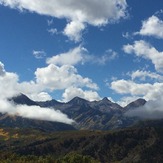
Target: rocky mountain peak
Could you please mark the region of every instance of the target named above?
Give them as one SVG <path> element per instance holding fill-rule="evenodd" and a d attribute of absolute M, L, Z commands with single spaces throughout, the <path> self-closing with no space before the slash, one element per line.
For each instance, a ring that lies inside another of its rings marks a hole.
<path fill-rule="evenodd" d="M 25 95 L 21 93 L 22 94 L 18 94 L 20 95 L 14 97 L 10 99 L 8 99 L 16 103 L 17 104 L 24 104 L 30 106 L 34 105 L 38 105 L 38 104 L 29 98 Z"/>
<path fill-rule="evenodd" d="M 56 101 L 58 100 L 53 99 L 49 101 L 43 101 L 37 102 L 38 105 L 42 107 L 53 107 L 58 106 L 64 104 L 64 103 Z"/>
<path fill-rule="evenodd" d="M 101 101 L 105 103 L 113 103 L 106 97 L 104 97 Z"/>
<path fill-rule="evenodd" d="M 143 99 L 138 99 L 134 101 L 128 105 L 124 108 L 119 105 L 116 103 L 112 102 L 106 97 L 98 101 L 88 101 L 82 98 L 78 97 L 74 97 L 73 99 L 66 103 L 62 103 L 55 100 L 54 99 L 50 101 L 40 102 L 36 102 L 31 100 L 26 96 L 22 94 L 18 96 L 11 99 L 12 100 L 16 103 L 19 104 L 33 105 L 37 105 L 41 107 L 47 107 L 54 108 L 61 111 L 69 117 L 75 120 L 76 124 L 72 124 L 78 129 L 95 129 L 106 130 L 116 128 L 121 128 L 125 127 L 130 126 L 139 120 L 137 119 L 130 118 L 124 116 L 124 113 L 129 110 L 135 109 L 138 107 L 142 106 L 147 102 Z M 18 122 L 18 125 L 21 119 L 23 126 L 30 126 L 31 122 L 34 127 L 35 126 L 39 127 L 37 126 L 42 126 L 41 121 L 36 122 L 40 125 L 35 125 L 35 123 L 32 123 L 33 121 L 29 120 L 25 120 L 26 123 L 23 124 L 24 118 L 19 118 L 15 121 L 15 125 L 16 127 Z M 9 126 L 10 124 L 10 117 L 6 117 L 8 118 L 3 118 L 3 123 L 4 123 Z M 0 116 L 3 117 L 3 115 Z"/>
<path fill-rule="evenodd" d="M 82 98 L 78 97 L 74 97 L 73 99 L 68 102 L 68 104 L 79 105 L 85 104 L 89 102 L 88 101 Z"/>
<path fill-rule="evenodd" d="M 141 106 L 143 106 L 146 102 L 147 101 L 141 98 L 138 99 L 130 103 L 125 107 L 124 106 L 125 110 L 133 109 Z"/>

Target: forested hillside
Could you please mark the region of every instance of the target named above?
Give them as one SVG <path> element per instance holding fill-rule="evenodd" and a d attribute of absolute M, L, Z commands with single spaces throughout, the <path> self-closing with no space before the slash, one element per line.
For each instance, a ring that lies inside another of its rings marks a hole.
<path fill-rule="evenodd" d="M 25 129 L 13 129 L 5 128 L 0 130 L 0 154 L 1 162 L 39 162 L 74 163 L 74 162 L 79 163 L 94 163 L 98 162 L 105 163 L 117 163 L 115 162 L 124 163 L 139 162 L 148 163 L 152 163 L 156 162 L 159 163 L 163 162 L 163 128 L 159 127 L 147 126 L 138 126 L 134 128 L 130 128 L 121 130 L 109 131 L 75 131 L 53 132 L 45 132 L 37 130 Z"/>

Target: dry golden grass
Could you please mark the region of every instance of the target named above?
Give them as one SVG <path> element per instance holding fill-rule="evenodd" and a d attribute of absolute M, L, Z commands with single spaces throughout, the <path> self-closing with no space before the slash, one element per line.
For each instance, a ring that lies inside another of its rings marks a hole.
<path fill-rule="evenodd" d="M 10 136 L 8 135 L 10 134 L 3 129 L 0 129 L 0 138 L 3 138 L 4 140 L 8 140 Z"/>

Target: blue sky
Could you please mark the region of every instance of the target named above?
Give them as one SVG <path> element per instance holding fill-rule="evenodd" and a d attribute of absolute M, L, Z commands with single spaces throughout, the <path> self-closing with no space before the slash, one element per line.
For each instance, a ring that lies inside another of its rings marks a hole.
<path fill-rule="evenodd" d="M 78 1 L 70 0 L 69 2 L 53 0 L 38 0 L 36 3 L 31 0 L 16 0 L 12 1 L 6 0 L 0 0 L 0 69 L 1 81 L 7 84 L 6 88 L 12 88 L 12 92 L 22 92 L 34 100 L 49 100 L 53 98 L 58 100 L 67 101 L 77 96 L 90 100 L 98 100 L 104 97 L 107 97 L 114 101 L 124 105 L 140 97 L 150 100 L 156 100 L 163 92 L 163 11 L 163 4 L 162 0 L 139 0 L 114 0 L 100 0 L 102 1 L 90 0 Z M 1 87 L 1 92 L 7 90 Z"/>

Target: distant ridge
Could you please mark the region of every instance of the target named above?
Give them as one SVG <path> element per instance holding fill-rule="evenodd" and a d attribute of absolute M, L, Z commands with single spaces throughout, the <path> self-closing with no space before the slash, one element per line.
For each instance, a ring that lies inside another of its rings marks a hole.
<path fill-rule="evenodd" d="M 56 101 L 58 100 L 53 99 L 52 100 L 41 102 L 43 101 L 39 102 L 35 102 L 40 106 L 43 107 L 53 107 L 57 105 L 58 107 L 58 105 L 62 105 L 64 103 L 60 102 Z"/>
<path fill-rule="evenodd" d="M 130 103 L 125 107 L 123 108 L 126 110 L 128 110 L 136 108 L 142 106 L 146 103 L 146 100 L 140 98 Z"/>
<path fill-rule="evenodd" d="M 138 100 L 132 102 L 125 107 L 122 107 L 116 103 L 112 102 L 106 97 L 98 101 L 89 101 L 79 97 L 75 97 L 67 103 L 63 103 L 53 99 L 53 100 L 42 102 L 40 102 L 34 101 L 30 99 L 25 95 L 21 94 L 18 96 L 13 98 L 12 100 L 17 104 L 24 104 L 32 106 L 32 105 L 36 105 L 42 107 L 46 107 L 61 111 L 76 122 L 72 125 L 77 129 L 96 130 L 109 130 L 119 128 L 125 128 L 133 125 L 139 121 L 139 118 L 135 118 L 127 117 L 125 115 L 126 111 L 138 108 L 138 107 L 142 106 L 147 102 L 143 99 L 136 99 Z"/>
<path fill-rule="evenodd" d="M 80 105 L 85 104 L 89 102 L 89 101 L 86 100 L 82 98 L 78 97 L 74 97 L 73 99 L 66 103 L 69 103 L 67 104 Z"/>
<path fill-rule="evenodd" d="M 24 94 L 20 94 L 20 95 L 14 97 L 9 100 L 12 100 L 14 103 L 19 104 L 24 104 L 30 106 L 34 105 L 38 106 L 38 103 L 32 100 L 25 95 Z"/>

